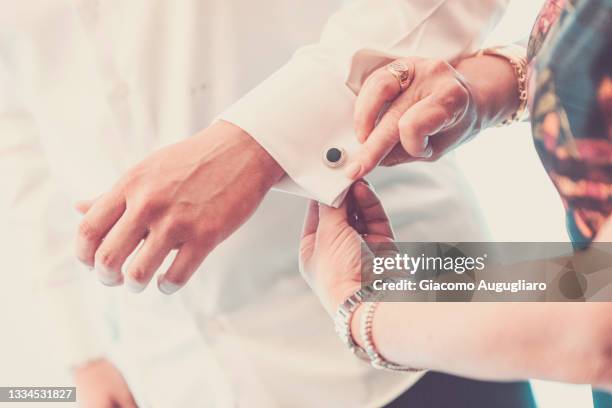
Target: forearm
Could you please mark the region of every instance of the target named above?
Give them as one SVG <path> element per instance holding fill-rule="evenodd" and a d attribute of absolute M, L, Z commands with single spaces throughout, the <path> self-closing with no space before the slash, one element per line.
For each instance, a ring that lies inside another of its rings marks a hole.
<path fill-rule="evenodd" d="M 489 380 L 506 380 L 526 378 L 536 378 L 603 385 L 609 384 L 609 351 L 612 335 L 608 334 L 612 325 L 609 318 L 612 305 L 601 303 L 578 304 L 562 303 L 482 303 L 478 304 L 462 303 L 447 304 L 437 303 L 381 303 L 376 312 L 373 328 L 373 338 L 380 353 L 390 361 L 411 366 Z M 352 331 L 358 343 L 363 345 L 358 328 L 360 317 L 358 313 L 353 320 Z"/>

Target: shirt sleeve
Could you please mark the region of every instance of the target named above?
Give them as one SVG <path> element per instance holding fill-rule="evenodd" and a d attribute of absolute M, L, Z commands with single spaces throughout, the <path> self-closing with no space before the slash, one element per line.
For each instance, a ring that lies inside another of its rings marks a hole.
<path fill-rule="evenodd" d="M 353 131 L 353 109 L 355 93 L 370 72 L 398 57 L 413 55 L 451 60 L 476 50 L 501 17 L 509 0 L 357 0 L 349 3 L 328 20 L 318 43 L 300 48 L 283 67 L 225 111 L 220 118 L 236 125 L 246 131 L 266 149 L 286 172 L 287 176 L 276 187 L 280 189 L 313 198 L 329 205 L 339 205 L 350 182 L 342 170 L 342 165 L 359 147 Z M 324 159 L 329 148 L 337 148 L 342 154 L 342 160 L 332 164 Z"/>

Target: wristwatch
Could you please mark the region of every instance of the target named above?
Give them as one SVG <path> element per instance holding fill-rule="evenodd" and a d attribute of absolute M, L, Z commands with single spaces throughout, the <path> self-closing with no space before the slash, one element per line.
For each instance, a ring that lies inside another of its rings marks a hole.
<path fill-rule="evenodd" d="M 375 291 L 369 286 L 365 286 L 357 291 L 346 299 L 339 307 L 334 318 L 335 331 L 343 342 L 351 352 L 364 361 L 370 362 L 370 359 L 366 351 L 355 342 L 351 332 L 351 323 L 354 313 L 361 304 L 366 300 L 371 298 Z"/>
<path fill-rule="evenodd" d="M 372 325 L 374 312 L 383 294 L 375 290 L 371 284 L 363 287 L 350 296 L 339 306 L 334 319 L 336 333 L 353 354 L 362 360 L 370 363 L 373 368 L 391 371 L 399 371 L 416 373 L 425 371 L 426 370 L 400 365 L 387 361 L 377 350 L 373 341 L 372 332 Z M 365 349 L 359 346 L 354 340 L 351 330 L 351 323 L 354 313 L 364 302 L 367 302 L 366 309 L 363 315 L 360 324 L 360 333 L 364 342 Z M 385 278 L 382 282 L 397 282 L 392 278 Z"/>

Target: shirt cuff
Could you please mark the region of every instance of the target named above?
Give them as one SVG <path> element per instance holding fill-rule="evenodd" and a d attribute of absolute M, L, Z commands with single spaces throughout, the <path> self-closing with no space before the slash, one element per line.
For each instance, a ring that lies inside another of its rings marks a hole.
<path fill-rule="evenodd" d="M 356 153 L 360 146 L 354 134 L 353 125 L 353 110 L 355 95 L 345 84 L 346 78 L 342 78 L 315 60 L 308 58 L 294 57 L 290 62 L 220 115 L 220 119 L 233 123 L 251 135 L 282 167 L 290 179 L 284 179 L 275 187 L 284 191 L 309 197 L 328 205 L 339 206 L 352 181 L 343 173 L 344 166 Z M 335 163 L 325 159 L 330 148 L 342 154 Z"/>

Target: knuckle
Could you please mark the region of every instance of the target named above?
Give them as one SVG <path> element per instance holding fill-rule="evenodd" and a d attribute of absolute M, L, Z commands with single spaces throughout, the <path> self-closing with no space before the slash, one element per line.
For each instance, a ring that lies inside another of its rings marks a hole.
<path fill-rule="evenodd" d="M 95 238 L 97 234 L 95 230 L 91 224 L 88 221 L 85 220 L 81 221 L 78 227 L 78 232 L 81 237 L 87 240 L 91 240 Z"/>
<path fill-rule="evenodd" d="M 163 229 L 163 235 L 168 239 L 172 241 L 179 241 L 191 236 L 194 234 L 194 230 L 193 223 L 188 221 L 184 216 L 178 215 L 171 215 L 167 217 L 167 221 Z"/>
<path fill-rule="evenodd" d="M 88 241 L 94 241 L 98 239 L 99 234 L 97 230 L 90 222 L 86 220 L 82 220 L 78 227 L 78 233 L 80 237 Z"/>
<path fill-rule="evenodd" d="M 137 266 L 130 268 L 129 275 L 133 280 L 139 283 L 143 284 L 147 282 L 148 280 L 148 275 L 146 269 L 145 269 L 141 266 Z"/>
<path fill-rule="evenodd" d="M 151 218 L 154 213 L 156 212 L 159 207 L 155 201 L 152 197 L 142 197 L 133 204 L 132 210 L 138 219 L 147 219 Z"/>
<path fill-rule="evenodd" d="M 192 232 L 195 240 L 199 242 L 202 247 L 207 247 L 214 246 L 220 242 L 223 238 L 224 234 L 224 228 L 223 224 L 217 221 L 212 221 L 198 228 L 193 228 Z"/>
<path fill-rule="evenodd" d="M 397 81 L 398 80 L 391 80 L 391 78 L 389 78 L 385 77 L 379 81 L 379 87 L 380 91 L 383 96 L 388 96 L 397 94 L 399 89 L 399 85 Z"/>
<path fill-rule="evenodd" d="M 134 208 L 143 215 L 151 215 L 160 211 L 167 206 L 168 200 L 168 195 L 161 191 L 156 190 L 154 187 L 148 186 L 144 186 L 137 194 L 133 202 Z"/>
<path fill-rule="evenodd" d="M 453 116 L 464 107 L 467 96 L 463 94 L 460 90 L 454 89 L 453 90 L 446 92 L 437 99 L 439 104 L 449 116 Z"/>
<path fill-rule="evenodd" d="M 110 270 L 114 270 L 116 262 L 114 254 L 108 250 L 103 249 L 96 252 L 95 258 L 96 265 L 99 265 L 106 269 Z"/>
<path fill-rule="evenodd" d="M 378 94 L 387 95 L 394 94 L 398 92 L 398 84 L 394 77 L 384 70 L 380 70 L 374 74 L 371 83 L 374 89 Z"/>
<path fill-rule="evenodd" d="M 430 61 L 430 71 L 435 74 L 438 74 L 443 73 L 448 71 L 451 67 L 449 63 L 442 59 L 435 58 Z"/>

